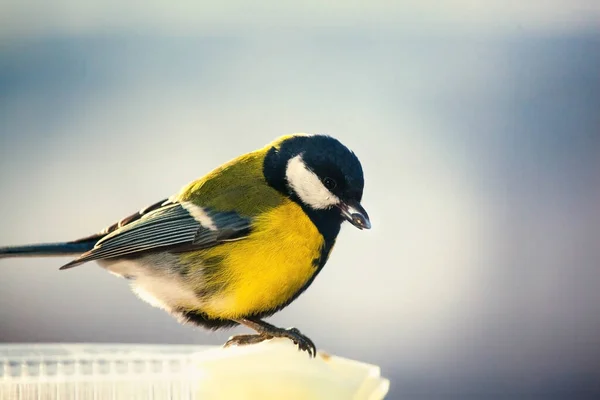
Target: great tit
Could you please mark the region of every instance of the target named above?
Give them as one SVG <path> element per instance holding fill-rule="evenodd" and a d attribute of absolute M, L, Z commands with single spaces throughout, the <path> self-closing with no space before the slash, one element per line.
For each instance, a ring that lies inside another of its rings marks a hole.
<path fill-rule="evenodd" d="M 229 161 L 203 177 L 188 184 L 173 196 L 149 206 L 93 235 L 73 241 L 0 248 L 0 257 L 79 255 L 60 269 L 68 269 L 93 260 L 110 272 L 130 280 L 132 289 L 141 299 L 172 314 L 183 322 L 189 322 L 210 329 L 227 328 L 242 324 L 258 333 L 232 336 L 224 346 L 251 344 L 278 337 L 288 338 L 312 357 L 317 353 L 314 343 L 296 328 L 282 329 L 267 323 L 263 319 L 284 308 L 297 298 L 313 281 L 325 264 L 337 238 L 342 222 L 346 220 L 359 229 L 369 229 L 371 224 L 367 213 L 361 205 L 364 182 L 362 166 L 355 154 L 333 137 L 325 135 L 294 134 L 281 137 L 262 148 Z"/>

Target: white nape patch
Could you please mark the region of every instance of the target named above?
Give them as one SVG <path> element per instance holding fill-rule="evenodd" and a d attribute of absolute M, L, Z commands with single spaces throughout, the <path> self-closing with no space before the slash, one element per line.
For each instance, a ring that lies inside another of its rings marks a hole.
<path fill-rule="evenodd" d="M 200 207 L 190 202 L 182 202 L 181 205 L 204 227 L 214 231 L 218 229 L 217 228 L 212 218 Z"/>
<path fill-rule="evenodd" d="M 288 183 L 291 188 L 298 196 L 300 200 L 314 209 L 326 209 L 332 207 L 340 202 L 339 198 L 329 191 L 323 184 L 319 178 L 315 173 L 308 169 L 300 154 L 290 159 L 288 162 L 286 170 L 286 178 Z"/>

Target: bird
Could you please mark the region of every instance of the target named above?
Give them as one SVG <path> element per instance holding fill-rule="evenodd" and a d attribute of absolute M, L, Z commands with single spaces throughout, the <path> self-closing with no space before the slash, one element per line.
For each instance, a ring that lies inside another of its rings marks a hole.
<path fill-rule="evenodd" d="M 72 241 L 4 247 L 0 249 L 0 258 L 31 256 L 73 256 L 72 260 L 59 269 L 66 270 L 93 261 L 109 272 L 130 281 L 132 291 L 144 301 L 169 313 L 180 321 L 211 330 L 225 329 L 243 325 L 256 332 L 231 336 L 223 347 L 249 345 L 276 338 L 287 338 L 313 358 L 318 350 L 313 341 L 296 328 L 279 328 L 264 320 L 287 306 L 308 288 L 327 262 L 343 223 L 347 221 L 360 230 L 372 228 L 369 216 L 361 204 L 364 185 L 363 168 L 356 154 L 334 137 L 326 134 L 295 133 L 278 137 L 267 145 L 226 162 L 202 177 L 189 183 L 172 196 L 150 205 L 94 234 Z"/>

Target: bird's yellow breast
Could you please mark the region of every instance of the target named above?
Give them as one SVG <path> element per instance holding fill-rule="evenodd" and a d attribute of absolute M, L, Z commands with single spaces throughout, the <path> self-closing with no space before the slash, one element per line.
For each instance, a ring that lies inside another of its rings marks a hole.
<path fill-rule="evenodd" d="M 315 260 L 318 261 L 323 243 L 323 238 L 316 227 L 299 205 L 287 199 L 278 206 L 256 217 L 251 234 L 247 238 L 223 244 L 197 253 L 203 260 L 204 265 L 202 276 L 205 296 L 202 311 L 212 318 L 234 319 L 274 309 L 283 304 L 298 292 L 316 272 Z"/>

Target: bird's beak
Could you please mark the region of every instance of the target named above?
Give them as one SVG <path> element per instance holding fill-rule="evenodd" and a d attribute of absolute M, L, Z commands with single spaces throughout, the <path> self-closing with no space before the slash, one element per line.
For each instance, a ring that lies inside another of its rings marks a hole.
<path fill-rule="evenodd" d="M 364 209 L 359 202 L 352 200 L 344 202 L 343 200 L 338 206 L 341 211 L 343 217 L 351 223 L 356 227 L 360 229 L 370 229 L 371 225 L 368 214 Z"/>

